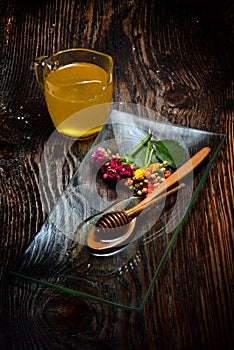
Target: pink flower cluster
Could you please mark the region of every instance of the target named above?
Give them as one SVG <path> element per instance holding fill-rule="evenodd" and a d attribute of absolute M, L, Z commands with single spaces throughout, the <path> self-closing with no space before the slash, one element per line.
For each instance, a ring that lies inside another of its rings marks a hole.
<path fill-rule="evenodd" d="M 101 168 L 101 171 L 103 175 L 103 177 L 106 181 L 112 183 L 116 183 L 115 184 L 123 179 L 125 179 L 133 176 L 134 170 L 135 168 L 128 164 L 123 163 L 121 159 L 117 156 L 114 156 L 110 161 L 105 163 Z"/>
<path fill-rule="evenodd" d="M 91 161 L 94 164 L 101 164 L 106 161 L 110 159 L 111 151 L 109 150 L 107 150 L 101 147 L 100 147 L 92 154 Z"/>
<path fill-rule="evenodd" d="M 109 183 L 113 185 L 117 183 L 123 179 L 126 179 L 133 176 L 135 171 L 135 167 L 136 166 L 125 163 L 121 158 L 119 154 L 112 155 L 110 150 L 106 150 L 100 147 L 93 153 L 92 158 L 92 163 L 95 164 L 100 164 L 100 172 L 104 180 Z"/>

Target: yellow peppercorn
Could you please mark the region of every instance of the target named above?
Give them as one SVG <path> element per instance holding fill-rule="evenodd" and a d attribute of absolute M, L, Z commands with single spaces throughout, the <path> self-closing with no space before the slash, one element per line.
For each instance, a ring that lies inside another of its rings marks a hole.
<path fill-rule="evenodd" d="M 144 177 L 145 173 L 143 169 L 141 168 L 140 168 L 136 170 L 134 176 L 135 174 L 135 178 L 138 179 Z"/>

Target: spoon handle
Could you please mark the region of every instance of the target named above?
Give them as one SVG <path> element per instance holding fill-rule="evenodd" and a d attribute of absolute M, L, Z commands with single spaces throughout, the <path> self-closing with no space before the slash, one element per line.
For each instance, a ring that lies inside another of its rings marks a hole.
<path fill-rule="evenodd" d="M 129 209 L 129 210 L 131 210 L 130 216 L 129 213 L 127 213 L 128 217 L 132 217 L 137 215 L 142 211 L 156 203 L 157 203 L 173 194 L 186 186 L 184 183 L 182 183 L 178 186 L 174 187 L 170 190 L 159 195 L 154 197 L 151 201 L 148 201 L 143 203 L 143 201 L 136 207 Z M 126 213 L 128 210 L 125 210 L 125 214 Z M 134 209 L 134 213 L 132 209 Z"/>
<path fill-rule="evenodd" d="M 145 206 L 155 198 L 164 192 L 180 180 L 185 177 L 195 169 L 207 156 L 210 152 L 211 151 L 210 147 L 204 147 L 193 156 L 180 167 L 164 181 L 163 181 L 161 185 L 141 202 L 132 208 L 129 209 L 125 211 L 128 216 L 133 216 L 137 214 L 142 206 Z"/>

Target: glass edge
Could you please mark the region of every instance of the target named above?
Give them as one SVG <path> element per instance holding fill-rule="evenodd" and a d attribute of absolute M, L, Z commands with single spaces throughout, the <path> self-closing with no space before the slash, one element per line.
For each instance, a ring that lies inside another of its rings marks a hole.
<path fill-rule="evenodd" d="M 116 111 L 117 112 L 131 114 L 137 121 L 137 119 L 141 119 L 145 121 L 146 122 L 152 122 L 156 124 L 158 123 L 161 124 L 168 124 L 172 126 L 180 129 L 191 130 L 195 132 L 198 132 L 203 133 L 208 135 L 219 136 L 223 136 L 225 139 L 227 135 L 226 133 L 212 132 L 214 131 L 205 130 L 193 127 L 185 126 L 178 124 L 172 123 L 167 120 L 161 120 L 151 119 L 144 116 L 140 116 L 136 114 L 126 111 L 118 110 L 120 109 L 114 109 L 114 107 L 112 111 Z M 111 116 L 111 112 L 109 116 L 110 119 L 108 119 L 106 125 L 108 124 L 108 120 L 110 120 L 110 124 L 112 124 L 112 121 L 110 117 Z M 115 104 L 118 104 L 118 102 L 112 102 L 113 106 Z M 119 124 L 123 124 L 120 120 Z M 154 111 L 152 112 L 156 113 L 158 112 Z M 140 107 L 142 107 L 141 104 Z"/>
<path fill-rule="evenodd" d="M 36 284 L 40 285 L 69 294 L 75 296 L 91 301 L 99 302 L 99 303 L 113 307 L 127 311 L 141 312 L 141 306 L 138 308 L 116 303 L 111 301 L 109 301 L 106 299 L 100 298 L 87 293 L 80 292 L 69 288 L 60 286 L 43 280 L 39 280 L 35 278 L 24 275 L 11 270 L 9 273 L 14 276 Z"/>

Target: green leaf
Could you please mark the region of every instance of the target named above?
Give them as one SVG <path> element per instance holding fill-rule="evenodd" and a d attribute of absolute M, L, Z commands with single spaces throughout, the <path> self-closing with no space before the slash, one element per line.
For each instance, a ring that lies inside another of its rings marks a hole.
<path fill-rule="evenodd" d="M 162 161 L 166 160 L 172 168 L 176 168 L 181 164 L 184 162 L 184 149 L 178 142 L 174 140 L 165 139 L 163 140 L 158 140 L 160 141 L 153 140 L 149 141 L 156 147 L 156 156 Z"/>
<path fill-rule="evenodd" d="M 128 152 L 126 156 L 129 157 L 133 157 L 137 155 L 142 149 L 144 146 L 148 146 L 147 145 L 150 140 L 152 136 L 151 132 L 149 132 L 147 136 L 132 150 L 129 153 Z"/>
<path fill-rule="evenodd" d="M 137 167 L 142 167 L 146 165 L 149 159 L 151 153 L 152 147 L 150 142 L 152 135 L 150 131 L 149 134 L 132 150 L 124 156 L 125 161 L 131 163 L 135 163 Z"/>
<path fill-rule="evenodd" d="M 160 140 L 152 140 L 152 135 L 150 131 L 149 134 L 131 151 L 124 156 L 123 160 L 128 163 L 135 163 L 136 167 L 144 167 L 159 160 L 162 161 L 166 160 L 172 168 L 176 168 L 184 162 L 184 150 L 182 146 L 176 141 L 168 139 Z"/>
<path fill-rule="evenodd" d="M 135 158 L 135 163 L 137 167 L 143 167 L 147 165 L 151 151 L 152 147 L 150 141 L 148 141 L 148 143 L 144 146 L 141 149 L 136 155 Z"/>

